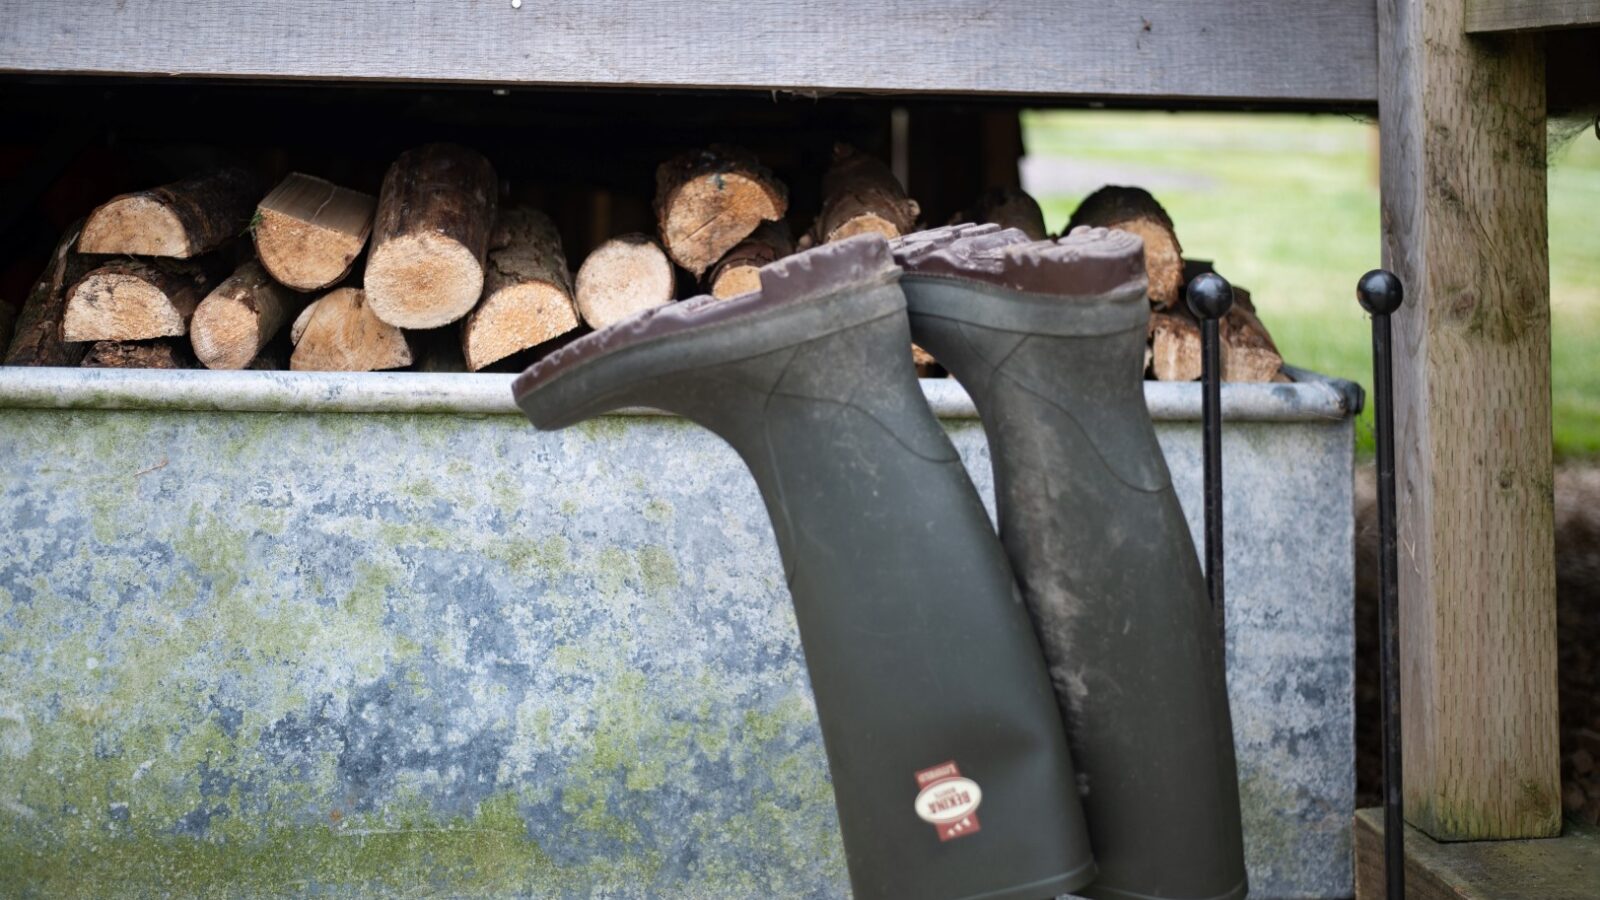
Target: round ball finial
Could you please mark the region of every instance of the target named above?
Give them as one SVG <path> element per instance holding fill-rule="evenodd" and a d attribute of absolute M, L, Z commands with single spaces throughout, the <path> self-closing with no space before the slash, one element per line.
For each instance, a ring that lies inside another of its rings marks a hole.
<path fill-rule="evenodd" d="M 1186 290 L 1186 299 L 1190 310 L 1200 319 L 1220 319 L 1226 315 L 1233 305 L 1233 288 L 1226 279 L 1214 273 L 1204 273 L 1191 280 Z"/>
<path fill-rule="evenodd" d="M 1392 273 L 1383 269 L 1374 269 L 1361 276 L 1357 286 L 1357 295 L 1360 305 L 1371 315 L 1388 315 L 1399 309 L 1403 301 L 1403 287 L 1399 279 Z"/>

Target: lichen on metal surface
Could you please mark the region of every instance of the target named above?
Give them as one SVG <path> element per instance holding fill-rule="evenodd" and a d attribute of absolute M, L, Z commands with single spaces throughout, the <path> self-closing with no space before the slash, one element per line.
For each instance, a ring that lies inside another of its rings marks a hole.
<path fill-rule="evenodd" d="M 847 884 L 820 735 L 775 545 L 757 493 L 734 453 L 709 434 L 671 417 L 607 417 L 561 433 L 542 434 L 512 417 L 0 408 L 0 517 L 0 852 L 0 895 L 59 896 L 323 893 L 660 897 L 844 897 Z M 1258 896 L 1336 896 L 1349 893 L 1350 723 L 1350 423 L 1347 418 L 1229 429 L 1230 663 L 1252 882 Z M 1198 507 L 1198 438 L 1187 424 L 1159 428 L 1185 506 Z M 990 495 L 987 449 L 976 421 L 948 425 L 983 494 Z"/>

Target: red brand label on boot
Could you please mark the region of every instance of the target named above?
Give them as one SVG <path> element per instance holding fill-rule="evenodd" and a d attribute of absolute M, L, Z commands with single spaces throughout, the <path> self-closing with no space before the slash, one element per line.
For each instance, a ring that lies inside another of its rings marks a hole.
<path fill-rule="evenodd" d="M 915 811 L 919 818 L 934 825 L 940 840 L 946 841 L 978 832 L 980 827 L 976 811 L 982 801 L 982 792 L 977 783 L 961 775 L 956 764 L 951 761 L 917 772 L 915 776 L 919 790 L 915 803 Z"/>

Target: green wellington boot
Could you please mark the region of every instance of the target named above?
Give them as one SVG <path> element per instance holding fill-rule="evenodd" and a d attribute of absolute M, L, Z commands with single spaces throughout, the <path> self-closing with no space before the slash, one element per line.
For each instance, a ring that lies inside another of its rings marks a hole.
<path fill-rule="evenodd" d="M 1099 877 L 1081 893 L 1094 898 L 1236 898 L 1246 894 L 1236 770 L 1223 656 L 1196 552 L 1145 405 L 1141 372 L 1149 313 L 1141 241 L 1125 232 L 1083 228 L 1058 242 L 1030 242 L 1020 231 L 961 225 L 908 236 L 895 244 L 914 338 L 960 381 L 972 397 L 988 436 L 1002 540 L 1023 589 L 1067 724 Z"/>
<path fill-rule="evenodd" d="M 554 430 L 623 406 L 651 406 L 682 415 L 719 434 L 739 453 L 758 483 L 775 531 L 793 601 L 828 758 L 854 895 L 859 900 L 881 898 L 1040 898 L 1077 890 L 1095 875 L 1063 728 L 1039 648 L 1000 544 L 952 445 L 923 400 L 907 350 L 910 340 L 897 269 L 881 236 L 862 236 L 797 254 L 762 268 L 759 291 L 721 302 L 707 296 L 651 310 L 564 347 L 520 375 L 514 389 L 518 403 L 537 427 Z"/>

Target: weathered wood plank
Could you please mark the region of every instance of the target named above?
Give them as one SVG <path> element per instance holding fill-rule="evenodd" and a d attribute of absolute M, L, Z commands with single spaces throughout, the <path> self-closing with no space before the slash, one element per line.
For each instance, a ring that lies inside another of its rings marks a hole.
<path fill-rule="evenodd" d="M 1405 836 L 1407 897 L 1411 900 L 1589 900 L 1600 895 L 1600 830 L 1570 822 L 1565 833 L 1557 839 L 1439 843 L 1409 825 Z M 1382 809 L 1357 810 L 1354 825 L 1356 900 L 1381 900 L 1385 896 Z"/>
<path fill-rule="evenodd" d="M 1561 827 L 1558 779 L 1548 256 L 1547 251 L 1544 63 L 1536 36 L 1470 38 L 1461 31 L 1464 0 L 1379 0 L 1381 84 L 1382 214 L 1385 262 L 1406 284 L 1407 303 L 1396 316 L 1396 402 L 1405 798 L 1407 819 L 1437 840 L 1550 836 Z"/>
<path fill-rule="evenodd" d="M 1469 33 L 1485 33 L 1568 28 L 1600 25 L 1600 0 L 1467 0 L 1465 30 Z"/>
<path fill-rule="evenodd" d="M 776 0 L 718 0 L 689 4 L 668 0 L 539 2 L 420 0 L 413 2 L 294 0 L 267 3 L 70 0 L 0 0 L 0 71 L 276 78 L 348 78 L 405 81 L 876 91 L 1368 103 L 1376 98 L 1374 9 L 1371 0 L 1149 0 L 1136 8 L 1090 0 L 1021 0 L 999 3 L 970 0 L 899 0 L 871 5 L 842 0 L 805 4 Z M 718 35 L 715 53 L 700 52 L 711 34 Z"/>

